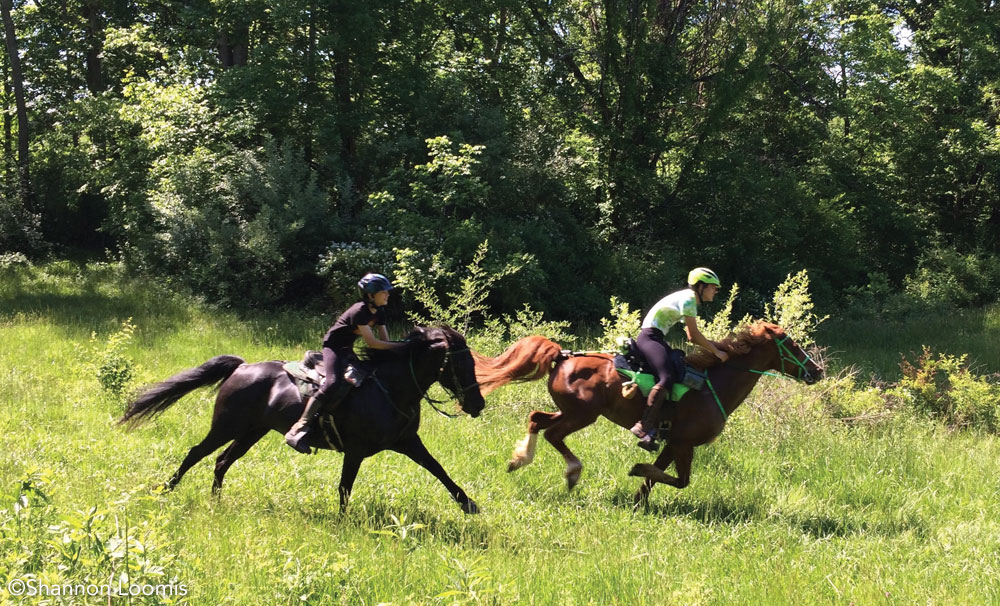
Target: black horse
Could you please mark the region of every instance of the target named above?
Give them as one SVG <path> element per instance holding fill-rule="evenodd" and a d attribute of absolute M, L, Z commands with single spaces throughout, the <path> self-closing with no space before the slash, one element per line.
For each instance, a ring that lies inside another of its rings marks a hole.
<path fill-rule="evenodd" d="M 367 351 L 373 376 L 358 387 L 336 408 L 331 417 L 321 414 L 320 426 L 309 434 L 310 447 L 331 449 L 334 445 L 345 453 L 339 490 L 341 511 L 345 510 L 362 460 L 386 449 L 404 454 L 436 476 L 466 513 L 478 513 L 478 507 L 451 478 L 428 451 L 418 435 L 421 400 L 435 381 L 456 395 L 463 411 L 476 418 L 485 405 L 475 375 L 474 361 L 463 336 L 448 327 L 416 328 L 408 335 L 401 351 Z M 217 458 L 212 492 L 220 491 L 227 470 L 271 429 L 283 435 L 301 415 L 305 403 L 279 360 L 249 364 L 237 356 L 221 355 L 148 388 L 134 399 L 120 422 L 135 426 L 152 418 L 195 389 L 221 382 L 208 435 L 191 449 L 175 474 L 164 485 L 171 490 L 192 466 L 228 442 L 233 441 Z"/>

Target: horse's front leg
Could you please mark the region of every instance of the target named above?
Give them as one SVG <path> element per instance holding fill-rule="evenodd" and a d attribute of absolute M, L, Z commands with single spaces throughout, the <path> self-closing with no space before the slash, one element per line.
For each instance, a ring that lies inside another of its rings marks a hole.
<path fill-rule="evenodd" d="M 340 510 L 342 514 L 346 511 L 353 486 L 364 457 L 356 455 L 345 453 L 342 469 L 342 473 L 339 488 Z"/>
<path fill-rule="evenodd" d="M 412 437 L 406 438 L 392 447 L 392 450 L 405 455 L 428 471 L 443 484 L 455 501 L 460 504 L 463 511 L 468 514 L 479 513 L 479 508 L 467 495 L 448 475 L 440 464 L 429 452 L 418 435 L 414 434 Z"/>
<path fill-rule="evenodd" d="M 655 481 L 645 476 L 642 484 L 634 496 L 634 509 L 637 509 L 648 504 L 648 498 L 652 488 L 655 484 Z M 673 460 L 673 451 L 669 446 L 665 446 L 656 459 L 653 464 L 656 469 L 664 472 Z M 630 475 L 634 475 L 630 471 Z"/>
<path fill-rule="evenodd" d="M 690 445 L 676 446 L 668 444 L 656 462 L 658 463 L 668 449 L 674 460 L 677 473 L 677 477 L 670 476 L 655 464 L 636 464 L 629 472 L 629 476 L 642 477 L 651 485 L 658 482 L 667 484 L 679 489 L 685 488 L 689 484 L 692 459 L 694 446 Z"/>

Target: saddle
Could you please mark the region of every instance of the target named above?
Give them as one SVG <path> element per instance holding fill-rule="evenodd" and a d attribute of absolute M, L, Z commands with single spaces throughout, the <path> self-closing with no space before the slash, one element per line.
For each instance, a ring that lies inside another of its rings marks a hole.
<path fill-rule="evenodd" d="M 622 392 L 625 397 L 630 398 L 635 396 L 636 387 L 646 398 L 658 379 L 639 350 L 634 340 L 630 338 L 624 341 L 619 354 L 615 355 L 613 360 L 616 371 L 626 379 Z M 706 379 L 706 374 L 686 364 L 684 351 L 673 349 L 669 352 L 674 376 L 681 378 L 673 384 L 670 396 L 671 401 L 679 401 L 688 391 L 693 390 L 697 391 L 703 389 Z"/>
<path fill-rule="evenodd" d="M 325 373 L 323 367 L 323 353 L 310 350 L 305 353 L 302 362 L 287 362 L 282 366 L 304 398 L 312 397 L 325 380 Z M 356 360 L 349 363 L 344 373 L 344 378 L 347 384 L 357 387 L 372 375 L 372 369 L 365 363 Z"/>

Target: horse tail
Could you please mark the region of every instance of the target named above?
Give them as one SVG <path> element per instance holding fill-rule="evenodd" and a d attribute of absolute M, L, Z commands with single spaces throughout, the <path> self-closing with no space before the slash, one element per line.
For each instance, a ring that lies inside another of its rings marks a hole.
<path fill-rule="evenodd" d="M 185 395 L 198 388 L 218 383 L 226 379 L 245 361 L 241 357 L 229 355 L 220 355 L 209 360 L 198 367 L 186 370 L 150 387 L 137 396 L 129 405 L 128 410 L 118 423 L 134 427 L 151 419 L 165 410 Z"/>
<path fill-rule="evenodd" d="M 554 363 L 563 356 L 562 349 L 557 343 L 538 335 L 533 335 L 517 341 L 497 357 L 492 358 L 473 352 L 475 362 L 477 379 L 481 393 L 485 395 L 497 388 L 512 382 L 530 382 L 548 375 Z"/>

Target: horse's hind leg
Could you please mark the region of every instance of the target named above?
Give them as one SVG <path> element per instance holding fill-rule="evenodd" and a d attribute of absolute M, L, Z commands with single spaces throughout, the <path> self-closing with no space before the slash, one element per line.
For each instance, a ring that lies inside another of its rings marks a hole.
<path fill-rule="evenodd" d="M 396 445 L 392 449 L 407 456 L 433 474 L 445 487 L 451 496 L 461 507 L 466 514 L 474 514 L 479 513 L 479 508 L 455 482 L 451 479 L 437 460 L 429 452 L 417 434 Z"/>
<path fill-rule="evenodd" d="M 212 488 L 213 494 L 218 494 L 221 489 L 225 475 L 232 464 L 241 457 L 265 435 L 270 429 L 266 427 L 264 428 L 255 428 L 242 435 L 235 440 L 221 453 L 217 459 L 215 469 L 215 477 Z"/>
<path fill-rule="evenodd" d="M 529 464 L 533 461 L 538 437 L 538 432 L 549 428 L 559 419 L 561 413 L 552 413 L 541 411 L 532 411 L 529 415 L 529 423 L 528 434 L 515 447 L 508 465 L 507 471 L 511 472 Z"/>
<path fill-rule="evenodd" d="M 234 438 L 232 434 L 227 431 L 223 431 L 213 426 L 205 438 L 198 444 L 191 448 L 181 465 L 172 477 L 165 483 L 164 488 L 167 490 L 171 490 L 177 485 L 188 470 L 202 459 L 209 455 L 220 447 Z"/>
<path fill-rule="evenodd" d="M 582 464 L 565 443 L 564 439 L 570 434 L 591 424 L 596 420 L 596 416 L 567 416 L 564 412 L 543 434 L 547 441 L 563 455 L 567 465 L 565 475 L 569 490 L 573 489 L 579 480 L 582 469 Z"/>

